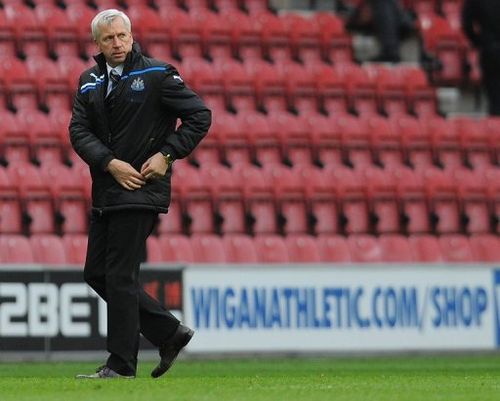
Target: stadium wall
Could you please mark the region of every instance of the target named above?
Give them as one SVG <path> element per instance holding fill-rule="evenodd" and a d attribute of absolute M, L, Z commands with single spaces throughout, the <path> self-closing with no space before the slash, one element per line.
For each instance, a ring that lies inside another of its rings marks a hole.
<path fill-rule="evenodd" d="M 157 298 L 197 332 L 189 347 L 191 354 L 272 353 L 387 352 L 424 351 L 486 351 L 498 349 L 500 342 L 500 267 L 489 264 L 454 264 L 450 265 L 408 264 L 301 265 L 189 265 L 181 266 L 145 265 L 142 274 L 142 282 L 146 291 Z M 7 354 L 11 352 L 40 352 L 44 354 L 73 351 L 92 351 L 105 349 L 106 309 L 104 302 L 83 282 L 81 268 L 40 266 L 4 266 L 0 267 L 0 352 Z M 152 347 L 144 340 L 142 346 L 146 350 Z"/>

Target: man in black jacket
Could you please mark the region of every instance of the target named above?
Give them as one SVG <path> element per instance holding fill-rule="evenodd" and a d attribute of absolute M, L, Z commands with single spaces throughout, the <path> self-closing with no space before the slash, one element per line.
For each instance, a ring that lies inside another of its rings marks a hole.
<path fill-rule="evenodd" d="M 95 374 L 77 376 L 83 378 L 135 377 L 140 332 L 152 343 L 159 348 L 161 361 L 151 374 L 157 378 L 168 370 L 181 350 L 191 339 L 193 331 L 181 324 L 175 317 L 141 289 L 138 279 L 140 262 L 145 253 L 146 241 L 152 230 L 158 214 L 167 212 L 170 200 L 171 166 L 174 160 L 187 156 L 205 136 L 211 123 L 211 112 L 197 95 L 185 85 L 180 75 L 171 65 L 143 56 L 133 40 L 129 18 L 121 11 L 110 9 L 98 13 L 91 23 L 93 37 L 101 53 L 95 57 L 97 64 L 83 73 L 80 78 L 69 129 L 72 146 L 81 158 L 89 165 L 92 178 L 92 215 L 84 277 L 87 283 L 108 303 L 108 329 L 107 348 L 110 354 L 105 365 L 99 368 Z M 183 123 L 176 129 L 177 117 Z"/>
<path fill-rule="evenodd" d="M 463 29 L 466 35 L 472 43 L 480 52 L 480 64 L 483 84 L 485 88 L 489 104 L 489 115 L 500 116 L 500 2 L 489 0 L 465 0 L 462 13 L 462 23 Z"/>

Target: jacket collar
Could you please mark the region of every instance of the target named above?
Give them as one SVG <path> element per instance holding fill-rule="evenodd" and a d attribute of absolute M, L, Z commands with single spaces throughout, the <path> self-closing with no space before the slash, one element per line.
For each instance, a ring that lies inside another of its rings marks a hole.
<path fill-rule="evenodd" d="M 123 71 L 128 72 L 134 64 L 135 62 L 142 54 L 139 44 L 135 41 L 132 46 L 132 50 L 127 55 L 126 59 L 124 63 L 124 67 Z M 101 73 L 107 73 L 106 60 L 103 54 L 100 53 L 93 57 L 99 67 Z"/>

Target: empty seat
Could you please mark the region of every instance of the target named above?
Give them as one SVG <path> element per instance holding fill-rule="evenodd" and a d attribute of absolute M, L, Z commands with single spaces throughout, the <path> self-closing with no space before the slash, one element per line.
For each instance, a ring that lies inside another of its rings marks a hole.
<path fill-rule="evenodd" d="M 227 234 L 222 237 L 222 242 L 224 250 L 226 257 L 226 262 L 231 263 L 254 263 L 258 262 L 257 254 L 252 237 L 246 235 L 238 234 Z"/>
<path fill-rule="evenodd" d="M 445 260 L 437 237 L 433 235 L 427 234 L 411 234 L 408 239 L 410 247 L 411 248 L 414 261 L 418 262 L 433 263 L 441 262 Z"/>
<path fill-rule="evenodd" d="M 22 234 L 22 211 L 18 189 L 14 182 L 13 184 L 4 170 L 5 169 L 0 169 L 0 233 L 18 234 Z"/>
<path fill-rule="evenodd" d="M 181 235 L 169 234 L 164 234 L 166 235 L 161 235 L 158 239 L 162 255 L 162 260 L 166 262 L 175 262 L 190 263 L 194 261 L 194 254 L 189 237 Z"/>
<path fill-rule="evenodd" d="M 6 235 L 0 235 L 0 263 L 35 263 L 35 258 L 28 238 L 21 235 Z"/>
<path fill-rule="evenodd" d="M 442 236 L 438 239 L 443 256 L 445 261 L 450 262 L 473 262 L 475 259 L 469 241 L 467 237 L 459 234 L 450 234 Z"/>
<path fill-rule="evenodd" d="M 67 262 L 73 264 L 77 264 L 82 265 L 85 263 L 87 250 L 88 238 L 86 234 L 67 234 L 62 237 L 63 244 L 67 258 Z"/>
<path fill-rule="evenodd" d="M 192 248 L 193 250 L 194 262 L 205 263 L 226 263 L 226 257 L 223 245 L 220 237 L 213 234 L 194 234 L 190 239 Z"/>
<path fill-rule="evenodd" d="M 347 242 L 349 246 L 353 262 L 371 263 L 382 262 L 383 260 L 383 255 L 382 250 L 378 242 L 376 237 L 370 235 L 362 234 L 357 234 L 355 235 L 351 235 L 347 238 Z"/>
<path fill-rule="evenodd" d="M 500 240 L 497 235 L 489 234 L 478 234 L 470 237 L 469 240 L 472 250 L 472 252 L 476 261 L 491 262 L 500 262 Z"/>
<path fill-rule="evenodd" d="M 22 207 L 28 232 L 32 234 L 39 233 L 55 233 L 55 218 L 53 201 L 49 187 L 45 184 L 36 167 L 30 164 L 24 163 L 11 163 L 6 170 L 11 182 L 16 182 L 19 186 Z"/>
<path fill-rule="evenodd" d="M 308 235 L 304 235 L 294 234 L 295 235 L 290 235 L 285 238 L 285 242 L 288 252 L 290 262 L 297 263 L 299 262 L 304 263 L 316 263 L 321 261 L 321 257 L 316 241 L 314 237 Z"/>
<path fill-rule="evenodd" d="M 30 242 L 35 262 L 44 264 L 57 265 L 66 264 L 67 260 L 65 250 L 61 238 L 51 234 L 36 234 L 30 237 Z"/>
<path fill-rule="evenodd" d="M 346 237 L 338 235 L 321 235 L 317 237 L 317 243 L 320 256 L 320 260 L 323 262 L 330 262 L 347 263 L 352 262 L 351 251 L 347 242 Z"/>
<path fill-rule="evenodd" d="M 263 234 L 256 236 L 254 241 L 259 263 L 286 263 L 290 261 L 288 253 L 287 247 L 282 237 L 275 235 L 268 235 Z"/>
<path fill-rule="evenodd" d="M 381 249 L 383 261 L 388 262 L 410 262 L 414 261 L 413 253 L 410 245 L 408 241 L 407 237 L 401 235 L 389 234 L 384 234 L 379 237 L 378 242 Z"/>

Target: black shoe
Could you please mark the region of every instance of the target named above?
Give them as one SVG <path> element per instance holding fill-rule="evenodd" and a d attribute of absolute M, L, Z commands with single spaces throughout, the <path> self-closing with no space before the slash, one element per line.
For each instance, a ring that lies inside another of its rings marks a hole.
<path fill-rule="evenodd" d="M 116 372 L 110 368 L 104 365 L 98 368 L 97 367 L 96 373 L 90 374 L 80 374 L 75 377 L 78 379 L 114 379 L 119 378 L 130 379 L 134 379 L 135 377 L 134 375 L 130 376 L 122 375 Z"/>
<path fill-rule="evenodd" d="M 180 324 L 174 335 L 164 344 L 160 346 L 159 350 L 160 358 L 161 358 L 160 362 L 155 369 L 151 372 L 151 377 L 157 378 L 163 375 L 173 364 L 182 348 L 186 346 L 194 335 L 194 331 L 187 327 Z"/>

